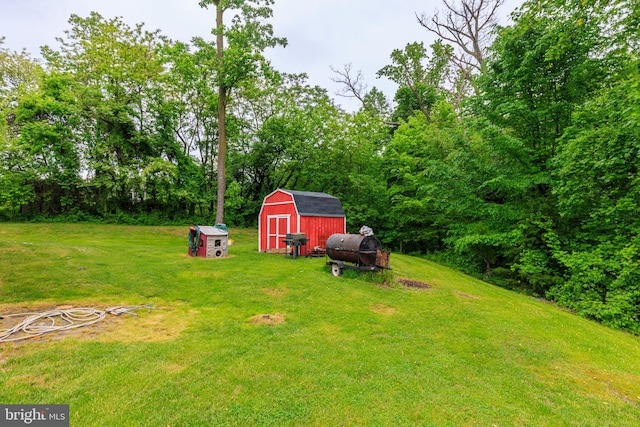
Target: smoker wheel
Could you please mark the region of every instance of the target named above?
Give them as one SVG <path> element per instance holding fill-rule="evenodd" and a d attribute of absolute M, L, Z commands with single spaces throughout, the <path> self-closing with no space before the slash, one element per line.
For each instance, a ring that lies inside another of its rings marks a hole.
<path fill-rule="evenodd" d="M 341 276 L 342 274 L 342 268 L 337 264 L 332 264 L 331 269 L 332 274 L 337 277 Z"/>

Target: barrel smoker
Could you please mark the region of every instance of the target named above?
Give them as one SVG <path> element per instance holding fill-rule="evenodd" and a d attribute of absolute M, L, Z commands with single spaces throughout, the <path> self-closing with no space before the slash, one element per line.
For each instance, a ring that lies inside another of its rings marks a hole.
<path fill-rule="evenodd" d="M 389 262 L 390 252 L 381 249 L 381 243 L 378 238 L 372 235 L 354 234 L 333 234 L 326 240 L 326 253 L 332 260 L 325 263 L 331 267 L 331 271 L 334 276 L 341 276 L 344 268 L 362 271 L 377 271 L 390 268 Z"/>

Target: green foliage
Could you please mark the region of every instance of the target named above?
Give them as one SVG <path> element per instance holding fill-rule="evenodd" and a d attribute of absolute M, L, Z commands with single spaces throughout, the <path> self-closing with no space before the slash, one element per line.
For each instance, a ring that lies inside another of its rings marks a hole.
<path fill-rule="evenodd" d="M 597 18 L 587 14 L 584 19 L 578 20 L 574 17 L 550 16 L 546 13 L 540 13 L 536 7 L 519 16 L 515 26 L 502 29 L 491 49 L 492 55 L 488 62 L 488 70 L 480 79 L 479 84 L 485 93 L 481 107 L 482 114 L 501 127 L 513 129 L 514 135 L 525 142 L 530 151 L 528 160 L 535 168 L 546 169 L 548 160 L 556 153 L 557 139 L 569 124 L 573 110 L 603 84 L 613 65 L 606 57 L 602 57 L 603 38 Z"/>
<path fill-rule="evenodd" d="M 225 199 L 226 224 L 230 226 L 253 226 L 254 219 L 261 206 L 258 201 L 254 201 L 242 195 L 242 187 L 236 182 L 233 180 L 227 188 Z"/>
<path fill-rule="evenodd" d="M 10 219 L 15 219 L 18 212 L 21 206 L 33 202 L 35 199 L 34 191 L 27 176 L 22 172 L 3 171 L 0 175 L 0 187 L 2 190 L 0 193 L 0 215 L 8 217 Z M 0 149 L 6 153 L 4 146 L 0 145 Z"/>
<path fill-rule="evenodd" d="M 470 120 L 456 120 L 451 105 L 440 103 L 434 114 L 435 122 L 429 124 L 424 117 L 413 117 L 399 127 L 385 153 L 385 169 L 391 199 L 390 222 L 396 224 L 395 239 L 402 242 L 403 250 L 429 252 L 448 250 L 466 255 L 473 268 L 490 275 L 492 268 L 506 264 L 517 237 L 513 226 L 524 214 L 519 202 L 525 184 L 519 177 L 520 167 L 512 162 L 509 153 L 519 147 L 508 135 L 493 131 L 485 123 L 476 123 Z"/>
<path fill-rule="evenodd" d="M 41 80 L 42 70 L 39 64 L 26 52 L 13 52 L 1 47 L 2 39 L 0 39 L 0 215 L 7 216 L 12 218 L 16 216 L 22 206 L 33 202 L 36 198 L 33 184 L 35 176 L 30 163 L 31 158 L 30 153 L 25 152 L 20 141 L 20 133 L 15 125 L 16 119 L 16 109 L 23 98 L 32 96 L 38 89 Z"/>
<path fill-rule="evenodd" d="M 69 21 L 71 26 L 65 39 L 58 39 L 62 47 L 57 51 L 47 48 L 42 51 L 51 68 L 71 80 L 67 87 L 68 96 L 77 108 L 70 115 L 73 121 L 68 127 L 74 134 L 82 137 L 83 159 L 84 174 L 89 177 L 88 185 L 92 212 L 104 215 L 120 210 L 133 211 L 143 206 L 150 209 L 169 200 L 169 187 L 176 182 L 176 176 L 169 171 L 168 161 L 175 162 L 179 152 L 174 143 L 155 137 L 155 133 L 165 133 L 166 120 L 158 103 L 159 80 L 163 69 L 158 53 L 163 42 L 157 31 L 152 33 L 145 31 L 140 24 L 133 29 L 118 18 L 107 20 L 95 12 L 85 19 L 73 14 Z"/>
<path fill-rule="evenodd" d="M 637 203 L 633 195 L 636 170 L 633 145 L 625 145 L 625 140 L 634 140 L 637 136 L 625 134 L 623 123 L 634 122 L 633 101 L 624 92 L 634 93 L 629 86 L 615 90 L 630 57 L 624 43 L 615 35 L 620 29 L 614 17 L 620 18 L 620 10 L 601 2 L 527 2 L 514 16 L 516 24 L 499 30 L 486 71 L 477 81 L 484 94 L 473 101 L 471 111 L 486 118 L 510 139 L 503 138 L 496 131 L 488 146 L 499 149 L 497 158 L 519 177 L 510 176 L 506 193 L 499 189 L 507 174 L 487 180 L 482 188 L 504 200 L 501 195 L 508 194 L 507 200 L 514 201 L 517 214 L 506 220 L 509 250 L 501 251 L 507 265 L 532 293 L 549 297 L 587 316 L 612 326 L 637 331 L 637 298 L 635 288 L 619 278 L 623 275 L 634 277 L 635 271 L 622 268 L 621 253 L 633 253 L 637 227 L 633 219 Z M 460 227 L 467 242 L 482 242 L 466 220 Z M 499 231 L 501 227 L 486 220 L 481 221 L 485 230 Z"/>
<path fill-rule="evenodd" d="M 392 64 L 386 66 L 378 71 L 378 77 L 383 76 L 400 85 L 395 97 L 398 106 L 393 116 L 394 120 L 405 120 L 416 111 L 421 111 L 429 122 L 431 118 L 431 111 L 436 101 L 444 97 L 442 86 L 449 72 L 450 64 L 449 60 L 453 50 L 450 46 L 443 44 L 440 39 L 431 45 L 433 53 L 432 58 L 428 58 L 423 42 L 408 43 L 404 50 L 396 49 L 391 53 Z"/>
<path fill-rule="evenodd" d="M 640 223 L 637 213 L 640 208 L 640 179 L 638 175 L 640 168 L 640 72 L 637 62 L 629 64 L 628 70 L 621 75 L 619 82 L 579 109 L 574 116 L 575 124 L 563 135 L 563 147 L 554 160 L 556 166 L 554 190 L 558 197 L 558 208 L 563 220 L 572 227 L 566 244 L 554 254 L 567 270 L 567 282 L 555 287 L 549 295 L 585 315 L 612 326 L 627 329 L 638 333 L 640 329 L 640 293 L 637 284 L 640 262 Z"/>

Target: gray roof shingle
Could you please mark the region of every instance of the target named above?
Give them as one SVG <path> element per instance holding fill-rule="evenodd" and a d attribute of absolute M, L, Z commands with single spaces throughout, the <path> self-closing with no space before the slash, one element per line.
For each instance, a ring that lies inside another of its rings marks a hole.
<path fill-rule="evenodd" d="M 308 192 L 293 190 L 286 190 L 282 189 L 281 191 L 292 195 L 300 215 L 311 216 L 345 217 L 345 214 L 340 201 L 338 198 L 325 193 L 315 192 Z"/>

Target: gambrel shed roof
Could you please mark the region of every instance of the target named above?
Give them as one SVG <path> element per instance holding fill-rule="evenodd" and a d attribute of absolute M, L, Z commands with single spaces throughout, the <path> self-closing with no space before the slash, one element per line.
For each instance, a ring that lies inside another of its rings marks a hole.
<path fill-rule="evenodd" d="M 315 192 L 308 192 L 292 190 L 279 190 L 285 193 L 292 195 L 299 214 L 305 216 L 345 217 L 345 214 L 340 201 L 338 198 L 325 193 Z"/>

